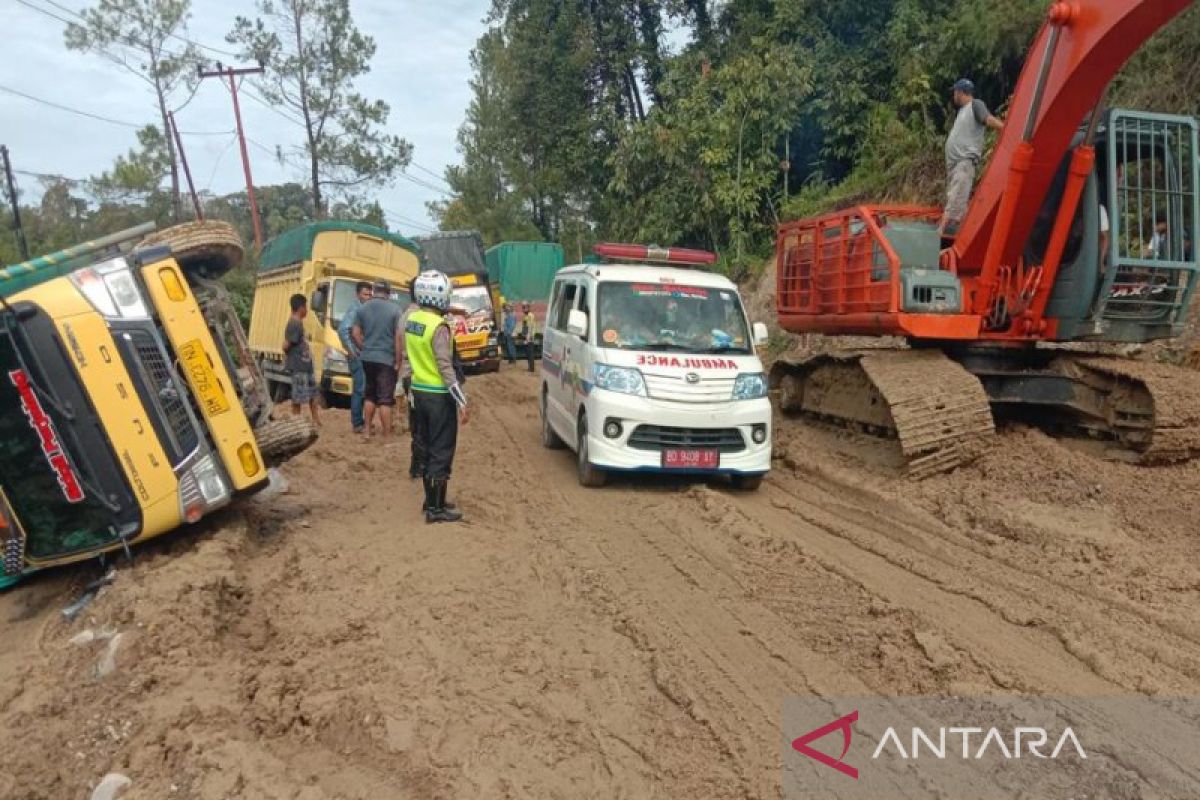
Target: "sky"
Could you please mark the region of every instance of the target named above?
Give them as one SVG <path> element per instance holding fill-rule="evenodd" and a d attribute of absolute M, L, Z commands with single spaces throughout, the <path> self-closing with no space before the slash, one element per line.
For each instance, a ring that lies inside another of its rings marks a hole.
<path fill-rule="evenodd" d="M 7 144 L 16 171 L 84 178 L 109 169 L 116 157 L 136 146 L 135 127 L 157 123 L 157 107 L 148 85 L 99 56 L 66 50 L 63 44 L 64 24 L 47 14 L 69 19 L 93 0 L 0 0 L 0 30 L 5 30 L 8 49 L 0 64 L 0 144 Z M 377 50 L 370 73 L 355 84 L 367 98 L 384 100 L 392 107 L 387 130 L 408 140 L 415 147 L 408 175 L 376 193 L 392 230 L 415 236 L 435 228 L 424 204 L 445 198 L 444 167 L 458 161 L 456 134 L 470 99 L 470 52 L 483 30 L 488 0 L 350 0 L 358 28 L 376 38 Z M 245 188 L 229 92 L 217 80 L 208 80 L 177 118 L 187 155 L 198 189 L 224 194 Z M 276 145 L 296 146 L 302 138 L 302 129 L 243 91 L 241 109 L 255 184 L 305 181 L 302 169 L 275 160 Z M 236 50 L 223 40 L 235 17 L 252 9 L 250 0 L 193 0 L 187 38 L 224 51 Z M 6 89 L 129 124 L 130 128 L 84 117 L 31 101 Z M 37 179 L 18 173 L 16 182 L 25 197 L 38 193 Z M 230 57 L 203 50 L 205 56 L 235 64 Z"/>

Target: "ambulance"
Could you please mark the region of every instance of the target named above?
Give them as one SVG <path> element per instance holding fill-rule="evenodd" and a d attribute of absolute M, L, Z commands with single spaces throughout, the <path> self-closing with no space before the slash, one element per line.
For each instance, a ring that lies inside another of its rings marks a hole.
<path fill-rule="evenodd" d="M 543 446 L 553 450 L 567 446 L 575 451 L 579 482 L 588 487 L 601 487 L 611 473 L 662 473 L 696 475 L 728 475 L 737 490 L 757 490 L 771 465 L 771 413 L 767 379 L 755 348 L 767 342 L 767 326 L 748 322 L 736 285 L 724 277 L 701 269 L 717 260 L 713 254 L 700 251 L 602 243 L 594 249 L 604 262 L 566 267 L 554 277 L 545 327 L 540 395 Z"/>

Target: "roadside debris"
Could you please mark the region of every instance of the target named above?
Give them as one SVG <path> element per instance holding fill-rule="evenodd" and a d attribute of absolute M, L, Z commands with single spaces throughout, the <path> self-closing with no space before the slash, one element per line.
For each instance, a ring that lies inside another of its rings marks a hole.
<path fill-rule="evenodd" d="M 131 779 L 119 773 L 108 773 L 91 793 L 90 800 L 115 800 L 123 795 L 132 784 Z"/>
<path fill-rule="evenodd" d="M 62 616 L 69 621 L 74 620 L 83 609 L 87 607 L 96 596 L 101 588 L 114 582 L 116 574 L 115 569 L 110 569 L 105 575 L 85 586 L 81 596 L 74 602 L 62 610 Z"/>

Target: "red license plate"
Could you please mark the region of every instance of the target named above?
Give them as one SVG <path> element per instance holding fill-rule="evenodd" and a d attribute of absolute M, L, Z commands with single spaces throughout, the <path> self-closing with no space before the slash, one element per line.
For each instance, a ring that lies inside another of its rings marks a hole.
<path fill-rule="evenodd" d="M 662 467 L 668 469 L 717 469 L 720 464 L 720 454 L 718 450 L 692 450 L 670 449 L 662 452 Z"/>

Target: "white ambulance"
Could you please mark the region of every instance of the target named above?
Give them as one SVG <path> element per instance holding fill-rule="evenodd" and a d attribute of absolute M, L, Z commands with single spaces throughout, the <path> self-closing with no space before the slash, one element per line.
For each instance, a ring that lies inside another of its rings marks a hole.
<path fill-rule="evenodd" d="M 755 347 L 766 343 L 767 329 L 762 323 L 750 327 L 736 286 L 726 278 L 699 268 L 716 260 L 710 252 L 625 245 L 598 245 L 595 252 L 608 262 L 567 267 L 556 273 L 545 324 L 540 398 L 543 445 L 560 449 L 565 443 L 576 451 L 579 481 L 586 486 L 602 486 L 610 472 L 678 473 L 700 475 L 727 474 L 737 489 L 756 490 L 771 465 L 771 413 L 767 380 Z"/>

